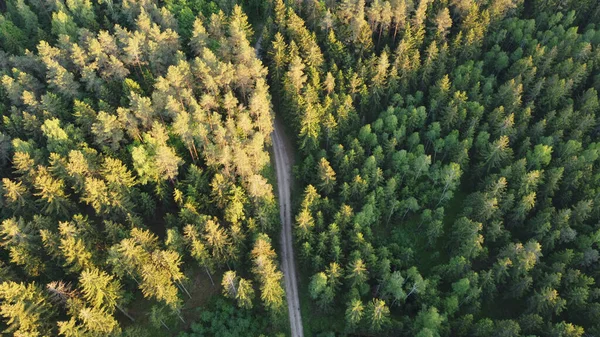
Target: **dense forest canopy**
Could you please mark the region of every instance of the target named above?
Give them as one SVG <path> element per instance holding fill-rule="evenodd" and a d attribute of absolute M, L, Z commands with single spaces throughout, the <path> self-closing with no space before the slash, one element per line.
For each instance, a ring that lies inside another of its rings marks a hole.
<path fill-rule="evenodd" d="M 0 6 L 0 329 L 15 336 L 234 336 L 285 335 L 290 333 L 279 243 L 281 225 L 276 195 L 271 136 L 275 114 L 295 146 L 294 247 L 297 257 L 304 332 L 306 336 L 542 336 L 575 337 L 600 335 L 600 5 L 594 0 L 315 0 L 295 1 L 169 0 L 8 0 Z"/>
<path fill-rule="evenodd" d="M 598 94 L 600 87 L 600 33 L 596 28 L 599 6 L 591 1 L 554 2 L 550 1 L 346 1 L 335 4 L 308 1 L 297 7 L 275 0 L 271 46 L 268 57 L 276 111 L 288 120 L 296 137 L 300 160 L 296 174 L 305 187 L 296 217 L 296 240 L 312 306 L 337 318 L 337 332 L 376 335 L 448 336 L 576 336 L 600 334 L 599 271 L 600 220 Z M 327 321 L 314 328 L 327 330 Z"/>
<path fill-rule="evenodd" d="M 273 119 L 266 77 L 267 72 L 250 43 L 253 31 L 240 6 L 232 6 L 228 14 L 198 2 L 199 8 L 173 2 L 162 8 L 152 1 L 103 2 L 94 5 L 89 1 L 8 1 L 6 11 L 0 17 L 2 104 L 1 150 L 2 194 L 2 259 L 1 310 L 6 332 L 21 336 L 78 335 L 150 335 L 153 328 L 145 329 L 137 321 L 149 321 L 158 328 L 158 335 L 197 316 L 183 311 L 194 307 L 192 299 L 214 291 L 200 288 L 195 279 L 198 275 L 211 281 L 203 287 L 219 287 L 223 276 L 223 294 L 245 309 L 263 303 L 255 316 L 266 310 L 278 317 L 285 297 L 270 237 L 278 226 L 277 208 L 269 178 L 269 155 L 267 151 Z M 185 13 L 192 12 L 192 26 L 187 25 Z"/>

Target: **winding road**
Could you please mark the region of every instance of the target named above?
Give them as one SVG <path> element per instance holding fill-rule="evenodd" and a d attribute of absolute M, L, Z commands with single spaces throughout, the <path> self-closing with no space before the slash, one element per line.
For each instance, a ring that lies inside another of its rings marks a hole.
<path fill-rule="evenodd" d="M 285 134 L 283 126 L 278 118 L 274 119 L 274 129 L 271 136 L 272 137 L 273 151 L 275 158 L 275 167 L 277 178 L 280 213 L 280 217 L 282 225 L 281 237 L 282 253 L 282 264 L 291 330 L 291 337 L 304 337 L 303 330 L 298 292 L 295 257 L 293 249 L 292 228 L 291 201 L 291 169 L 293 161 L 291 146 Z M 262 34 L 255 45 L 256 55 L 260 60 L 260 51 L 262 39 Z"/>

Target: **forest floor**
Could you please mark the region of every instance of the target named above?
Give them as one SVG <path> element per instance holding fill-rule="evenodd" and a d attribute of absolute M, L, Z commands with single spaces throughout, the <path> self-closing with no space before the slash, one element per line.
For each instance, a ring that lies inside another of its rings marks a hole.
<path fill-rule="evenodd" d="M 281 237 L 282 253 L 282 265 L 291 331 L 291 337 L 304 337 L 303 329 L 298 291 L 295 256 L 293 250 L 291 205 L 291 196 L 293 153 L 291 150 L 291 144 L 288 140 L 280 120 L 277 117 L 274 122 L 274 128 L 272 135 L 273 152 L 275 159 L 275 164 L 280 211 L 280 217 L 282 225 Z M 257 57 L 260 58 L 262 35 L 260 35 L 255 45 Z"/>

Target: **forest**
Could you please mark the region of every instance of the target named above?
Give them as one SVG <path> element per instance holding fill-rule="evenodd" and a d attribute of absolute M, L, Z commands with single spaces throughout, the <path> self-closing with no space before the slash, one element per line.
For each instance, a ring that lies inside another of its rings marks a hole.
<path fill-rule="evenodd" d="M 299 299 L 303 336 L 515 337 L 520 336 L 581 337 L 600 336 L 600 2 L 592 0 L 8 0 L 0 5 L 0 332 L 17 337 L 144 336 L 300 336 L 292 321 L 291 303 Z M 289 293 L 285 227 L 281 197 L 280 163 L 276 162 L 275 126 L 293 147 L 292 231 L 298 290 Z"/>

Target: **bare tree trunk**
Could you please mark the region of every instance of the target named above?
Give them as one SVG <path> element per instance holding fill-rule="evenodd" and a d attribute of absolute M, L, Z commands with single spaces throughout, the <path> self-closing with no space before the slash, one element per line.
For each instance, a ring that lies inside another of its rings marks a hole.
<path fill-rule="evenodd" d="M 188 295 L 191 300 L 192 297 L 186 288 L 181 281 L 175 281 L 175 284 Z"/>
<path fill-rule="evenodd" d="M 412 288 L 410 292 L 406 295 L 405 300 L 414 292 L 416 291 L 416 283 L 415 283 Z"/>
<path fill-rule="evenodd" d="M 196 160 L 193 152 L 191 147 L 188 147 L 188 150 L 190 154 L 193 161 L 196 162 Z"/>
<path fill-rule="evenodd" d="M 230 285 L 233 289 L 235 295 L 237 298 L 237 290 L 233 281 L 230 281 Z"/>
<path fill-rule="evenodd" d="M 205 265 L 205 270 L 209 277 L 211 282 L 212 286 L 215 286 L 215 284 L 209 271 L 207 267 Z"/>
<path fill-rule="evenodd" d="M 421 170 L 420 169 L 417 173 L 416 177 L 415 177 L 414 181 L 418 180 L 421 174 Z"/>
<path fill-rule="evenodd" d="M 439 205 L 445 197 L 447 191 L 448 185 L 446 185 L 442 193 L 442 195 L 437 204 L 436 207 L 440 206 Z"/>
<path fill-rule="evenodd" d="M 169 332 L 170 330 L 163 320 L 161 319 L 160 318 L 160 322 Z"/>
<path fill-rule="evenodd" d="M 138 286 L 140 286 L 140 283 L 139 282 L 135 277 L 130 271 L 127 271 L 127 272 L 131 278 L 135 281 Z"/>
<path fill-rule="evenodd" d="M 192 145 L 195 155 L 197 161 L 199 159 L 198 152 L 194 141 L 192 138 Z"/>
<path fill-rule="evenodd" d="M 185 324 L 185 321 L 181 315 L 181 314 L 180 310 L 177 310 L 176 313 L 178 317 L 181 321 L 181 322 Z"/>
<path fill-rule="evenodd" d="M 128 318 L 133 322 L 135 322 L 135 319 L 122 308 L 118 305 L 116 305 L 116 308 Z"/>

